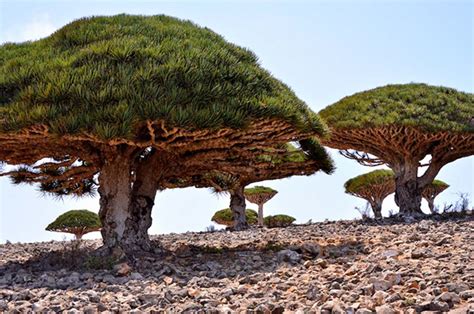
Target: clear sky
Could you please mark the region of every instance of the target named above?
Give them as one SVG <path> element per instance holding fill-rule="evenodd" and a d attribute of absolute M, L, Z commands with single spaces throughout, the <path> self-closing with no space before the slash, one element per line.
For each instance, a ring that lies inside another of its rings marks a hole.
<path fill-rule="evenodd" d="M 451 87 L 473 93 L 473 21 L 474 1 L 468 1 L 274 1 L 199 1 L 148 2 L 130 1 L 64 1 L 60 2 L 0 0 L 0 42 L 33 40 L 46 36 L 67 23 L 84 16 L 125 13 L 134 14 L 165 14 L 190 20 L 212 29 L 233 43 L 250 48 L 259 56 L 262 65 L 295 90 L 296 94 L 317 111 L 347 95 L 390 83 L 420 82 Z M 296 217 L 299 222 L 355 218 L 358 214 L 353 207 L 365 205 L 363 200 L 344 194 L 343 185 L 346 180 L 354 176 L 371 170 L 341 156 L 335 151 L 331 151 L 337 166 L 335 174 L 329 176 L 322 173 L 307 177 L 299 177 L 263 183 L 278 190 L 279 194 L 265 205 L 265 214 L 285 213 Z M 27 242 L 62 239 L 63 235 L 44 231 L 45 226 L 61 213 L 69 209 L 84 208 L 98 211 L 98 198 L 57 200 L 41 195 L 33 186 L 12 186 L 5 177 L 0 182 L 0 241 Z M 228 197 L 217 197 L 204 189 L 188 189 L 162 191 L 156 198 L 150 234 L 192 231 L 201 231 L 211 224 L 210 219 L 214 211 L 228 206 Z M 437 204 L 455 202 L 458 191 L 474 195 L 474 156 L 453 162 L 444 167 L 438 177 L 452 186 L 437 198 Z M 396 208 L 390 195 L 384 203 L 384 212 Z M 97 233 L 88 237 L 98 237 Z"/>

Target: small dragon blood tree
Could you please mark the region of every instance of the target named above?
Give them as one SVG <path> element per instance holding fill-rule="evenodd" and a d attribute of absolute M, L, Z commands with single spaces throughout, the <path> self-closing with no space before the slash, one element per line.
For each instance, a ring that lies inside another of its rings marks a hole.
<path fill-rule="evenodd" d="M 474 94 L 461 92 L 451 88 L 431 86 L 424 84 L 406 84 L 404 85 L 389 85 L 362 92 L 346 97 L 322 110 L 319 114 L 327 121 L 332 134 L 329 139 L 323 140 L 323 144 L 341 150 L 343 155 L 365 165 L 373 166 L 385 164 L 394 171 L 395 181 L 395 202 L 399 207 L 401 216 L 412 216 L 422 214 L 420 207 L 423 189 L 432 182 L 443 166 L 460 158 L 474 155 Z M 420 167 L 426 168 L 422 175 L 418 175 Z M 430 159 L 428 163 L 421 163 L 428 155 Z"/>
<path fill-rule="evenodd" d="M 230 208 L 226 208 L 218 211 L 214 214 L 211 220 L 216 223 L 227 226 L 228 227 L 232 227 L 234 224 L 233 213 L 231 209 Z M 245 214 L 246 220 L 248 224 L 252 225 L 257 223 L 257 212 L 254 210 L 250 209 L 246 209 Z"/>
<path fill-rule="evenodd" d="M 0 161 L 20 167 L 2 175 L 9 175 L 15 183 L 38 183 L 42 191 L 60 195 L 84 195 L 99 190 L 101 230 L 104 246 L 99 252 L 106 254 L 114 249 L 128 253 L 151 250 L 147 231 L 151 225 L 151 214 L 157 190 L 167 177 L 183 177 L 231 167 L 230 158 L 236 160 L 250 154 L 261 154 L 275 145 L 306 140 L 327 135 L 327 128 L 320 118 L 285 85 L 260 67 L 256 56 L 251 52 L 228 42 L 208 28 L 167 16 L 118 16 L 82 18 L 65 26 L 46 38 L 36 41 L 15 44 L 7 43 L 0 46 Z"/>
<path fill-rule="evenodd" d="M 297 220 L 293 217 L 288 215 L 281 214 L 277 214 L 279 215 L 267 216 L 264 219 L 264 221 L 265 225 L 270 228 L 281 227 L 286 227 L 292 225 L 295 220 Z"/>
<path fill-rule="evenodd" d="M 264 223 L 263 210 L 263 205 L 277 194 L 278 192 L 268 187 L 260 186 L 256 186 L 251 188 L 246 188 L 244 191 L 245 198 L 250 202 L 258 205 L 258 225 L 262 227 Z"/>
<path fill-rule="evenodd" d="M 51 223 L 46 227 L 46 231 L 52 231 L 59 232 L 70 233 L 75 235 L 76 240 L 82 239 L 82 236 L 90 232 L 99 231 L 101 228 L 101 223 L 99 217 L 96 213 L 83 209 L 81 210 L 71 210 L 64 213 L 59 216 Z"/>
<path fill-rule="evenodd" d="M 434 180 L 433 182 L 425 187 L 422 193 L 422 196 L 428 203 L 429 208 L 431 213 L 435 213 L 435 210 L 434 201 L 437 196 L 438 195 L 449 187 L 450 186 L 446 183 L 440 180 Z"/>
<path fill-rule="evenodd" d="M 382 204 L 384 199 L 389 195 L 395 192 L 395 183 L 393 171 L 389 170 L 376 170 L 371 172 L 357 176 L 347 181 L 344 185 L 346 193 L 365 199 L 370 203 L 375 218 L 378 219 L 382 218 Z"/>
<path fill-rule="evenodd" d="M 248 155 L 226 160 L 226 164 L 218 171 L 212 171 L 207 173 L 195 174 L 189 172 L 187 178 L 181 177 L 170 177 L 163 181 L 162 188 L 175 188 L 191 186 L 206 188 L 212 188 L 213 192 L 218 193 L 230 194 L 230 208 L 233 212 L 234 220 L 233 230 L 243 230 L 249 227 L 245 217 L 245 210 L 246 206 L 244 189 L 246 185 L 259 181 L 279 179 L 295 175 L 311 175 L 320 170 L 328 174 L 334 172 L 334 166 L 331 158 L 317 140 L 313 139 L 301 140 L 298 146 L 288 143 L 268 148 L 263 151 L 256 151 Z"/>

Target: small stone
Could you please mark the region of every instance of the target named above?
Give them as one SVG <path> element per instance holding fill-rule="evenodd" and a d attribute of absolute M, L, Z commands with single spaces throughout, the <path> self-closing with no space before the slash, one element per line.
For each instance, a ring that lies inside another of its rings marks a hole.
<path fill-rule="evenodd" d="M 381 305 L 383 306 L 376 307 L 376 313 L 379 314 L 393 314 L 398 313 L 389 305 Z"/>
<path fill-rule="evenodd" d="M 290 250 L 282 250 L 277 253 L 277 257 L 278 261 L 288 262 L 292 264 L 297 264 L 301 259 L 301 255 L 298 253 L 294 251 Z"/>
<path fill-rule="evenodd" d="M 142 275 L 140 273 L 136 272 L 132 272 L 130 275 L 130 279 L 135 280 L 142 280 L 144 279 Z"/>
<path fill-rule="evenodd" d="M 357 314 L 371 314 L 374 312 L 366 308 L 361 308 L 357 310 L 356 313 Z"/>
<path fill-rule="evenodd" d="M 319 258 L 319 259 L 316 260 L 316 265 L 322 268 L 327 268 L 328 264 L 327 266 L 327 261 L 324 259 Z"/>
<path fill-rule="evenodd" d="M 421 250 L 416 250 L 412 251 L 410 256 L 411 256 L 412 259 L 418 259 L 422 258 L 426 256 L 425 252 Z"/>
<path fill-rule="evenodd" d="M 385 298 L 386 298 L 390 295 L 387 292 L 383 291 L 377 291 L 373 294 L 372 298 L 377 305 L 382 305 L 384 302 Z"/>
<path fill-rule="evenodd" d="M 190 287 L 187 291 L 189 296 L 194 298 L 195 297 L 199 295 L 200 294 L 199 290 L 191 288 Z"/>
<path fill-rule="evenodd" d="M 391 250 L 387 250 L 382 253 L 382 256 L 388 258 L 392 258 L 397 256 L 401 254 L 400 253 L 398 250 L 390 249 Z"/>
<path fill-rule="evenodd" d="M 459 303 L 460 299 L 458 295 L 452 292 L 444 292 L 435 299 L 440 300 L 446 302 L 450 302 Z"/>
<path fill-rule="evenodd" d="M 375 291 L 381 290 L 384 291 L 389 289 L 394 285 L 389 281 L 381 279 L 375 279 L 373 278 L 368 281 L 371 282 L 373 284 Z"/>
<path fill-rule="evenodd" d="M 132 270 L 132 268 L 126 263 L 121 263 L 116 265 L 115 265 L 113 269 L 116 275 L 119 276 L 128 276 Z"/>
<path fill-rule="evenodd" d="M 169 285 L 173 282 L 173 278 L 168 276 L 165 276 L 163 279 L 164 282 L 168 285 Z"/>
<path fill-rule="evenodd" d="M 459 295 L 461 298 L 466 300 L 472 298 L 474 298 L 474 290 L 464 290 L 466 291 L 462 291 Z"/>

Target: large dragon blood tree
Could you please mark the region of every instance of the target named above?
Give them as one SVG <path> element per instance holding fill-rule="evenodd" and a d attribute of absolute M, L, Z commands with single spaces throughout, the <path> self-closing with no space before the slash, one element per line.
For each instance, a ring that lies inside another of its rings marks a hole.
<path fill-rule="evenodd" d="M 127 252 L 151 249 L 147 231 L 151 224 L 151 211 L 160 182 L 168 176 L 186 176 L 190 173 L 206 173 L 212 170 L 225 170 L 226 157 L 238 158 L 264 151 L 279 144 L 323 135 L 328 131 L 320 118 L 286 86 L 260 67 L 256 57 L 252 52 L 227 42 L 218 34 L 189 22 L 165 16 L 120 16 L 84 18 L 70 23 L 46 38 L 36 41 L 16 44 L 10 43 L 0 45 L 0 160 L 19 168 L 2 174 L 11 176 L 14 182 L 38 183 L 42 191 L 61 195 L 70 194 L 81 195 L 92 193 L 97 186 L 100 197 L 100 218 L 105 252 L 118 247 Z"/>
<path fill-rule="evenodd" d="M 436 213 L 435 208 L 434 201 L 437 196 L 442 192 L 448 188 L 449 186 L 448 184 L 440 180 L 434 180 L 432 183 L 427 185 L 424 189 L 422 193 L 422 196 L 427 202 L 431 213 Z"/>
<path fill-rule="evenodd" d="M 232 230 L 243 230 L 248 228 L 245 212 L 246 207 L 245 196 L 245 186 L 255 182 L 285 178 L 295 175 L 311 175 L 320 170 L 330 175 L 335 169 L 332 160 L 326 151 L 315 138 L 299 141 L 298 147 L 291 143 L 276 145 L 249 155 L 227 160 L 231 163 L 217 171 L 203 172 L 196 175 L 191 172 L 188 173 L 188 177 L 167 177 L 162 184 L 162 188 L 176 188 L 192 186 L 204 188 L 211 188 L 216 193 L 230 194 L 230 208 L 233 213 L 234 222 Z"/>
<path fill-rule="evenodd" d="M 348 180 L 344 185 L 345 191 L 347 193 L 367 200 L 371 206 L 375 218 L 378 219 L 382 218 L 382 203 L 387 196 L 395 192 L 395 184 L 393 171 L 389 170 L 376 170 L 371 172 L 360 175 Z"/>
<path fill-rule="evenodd" d="M 394 171 L 396 184 L 395 201 L 399 207 L 401 215 L 416 215 L 422 213 L 420 208 L 423 189 L 432 182 L 443 166 L 460 158 L 474 155 L 474 94 L 461 92 L 451 88 L 431 86 L 423 84 L 406 84 L 404 85 L 390 85 L 362 92 L 346 97 L 322 110 L 320 114 L 327 122 L 332 133 L 331 138 L 322 142 L 328 146 L 341 150 L 343 155 L 365 165 L 372 166 L 386 164 Z M 427 163 L 422 163 L 426 156 L 430 158 Z M 421 174 L 420 167 L 427 167 Z"/>

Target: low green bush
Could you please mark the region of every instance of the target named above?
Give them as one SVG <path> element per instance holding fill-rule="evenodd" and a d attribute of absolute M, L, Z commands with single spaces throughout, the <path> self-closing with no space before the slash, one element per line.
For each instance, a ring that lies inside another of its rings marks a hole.
<path fill-rule="evenodd" d="M 277 215 L 264 217 L 264 225 L 270 228 L 279 227 L 286 227 L 292 224 L 296 219 L 293 217 L 287 215 L 281 214 Z"/>

